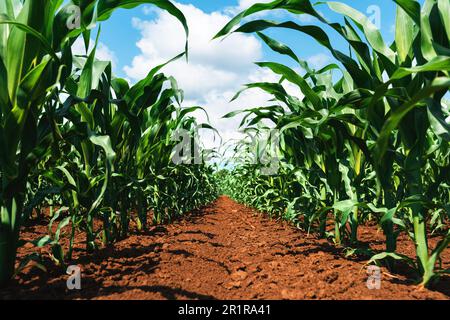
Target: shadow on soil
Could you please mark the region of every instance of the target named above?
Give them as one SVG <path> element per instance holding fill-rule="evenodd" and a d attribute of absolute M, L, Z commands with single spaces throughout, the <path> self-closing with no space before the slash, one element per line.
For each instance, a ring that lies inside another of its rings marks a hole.
<path fill-rule="evenodd" d="M 48 273 L 36 268 L 20 276 L 24 286 L 14 281 L 9 288 L 0 291 L 0 299 L 84 299 L 99 298 L 134 290 L 156 293 L 167 299 L 177 299 L 181 298 L 194 299 L 216 299 L 212 296 L 200 294 L 182 289 L 159 285 L 140 285 L 132 280 L 134 275 L 154 273 L 159 264 L 159 253 L 164 243 L 160 241 L 144 246 L 136 244 L 119 250 L 112 246 L 100 249 L 93 254 L 87 254 L 81 249 L 79 257 L 71 263 L 83 266 L 82 290 L 77 292 L 68 291 L 66 285 L 67 275 L 63 274 L 61 268 L 57 268 L 48 261 L 46 265 Z M 306 256 L 321 252 L 330 254 L 337 258 L 341 258 L 345 256 L 343 249 L 339 248 L 325 240 L 313 240 L 286 246 L 280 247 L 279 254 L 285 256 Z M 193 225 L 200 223 L 205 214 L 214 215 L 218 211 L 210 204 L 199 210 L 195 210 L 189 214 L 178 218 L 171 222 L 177 225 L 186 223 Z M 399 264 L 394 275 L 404 275 L 408 279 L 393 278 L 389 279 L 390 283 L 412 286 L 416 284 L 410 279 L 414 273 L 411 267 L 405 264 Z M 165 225 L 150 226 L 146 231 L 131 230 L 128 235 L 143 235 L 153 237 L 161 237 L 170 233 Z M 208 243 L 214 246 L 224 246 L 220 243 L 210 242 L 216 235 L 200 230 L 189 230 L 179 234 L 196 234 L 204 236 L 206 240 L 198 239 L 176 239 L 177 242 L 198 242 L 204 244 Z M 431 289 L 450 297 L 450 276 L 444 276 Z M 178 249 L 176 250 L 167 250 L 166 253 L 182 256 L 186 258 L 196 256 L 187 250 Z M 368 261 L 368 256 L 364 254 L 356 254 L 345 258 L 359 262 Z M 217 264 L 231 274 L 230 270 L 225 263 L 208 258 L 197 256 L 208 262 Z M 369 248 L 369 243 L 361 242 L 357 247 L 364 250 Z M 36 225 L 33 221 L 29 225 Z"/>
<path fill-rule="evenodd" d="M 368 242 L 359 241 L 354 254 L 347 256 L 346 257 L 344 248 L 340 248 L 329 242 L 323 239 L 313 239 L 315 240 L 299 243 L 292 246 L 285 246 L 284 250 L 280 250 L 280 253 L 274 253 L 284 256 L 307 256 L 321 252 L 327 253 L 331 255 L 336 259 L 344 259 L 361 263 L 363 264 L 369 260 L 372 255 L 383 252 L 379 250 L 371 250 Z M 394 277 L 385 277 L 386 280 L 394 284 L 399 284 L 409 286 L 416 286 L 418 277 L 416 271 L 409 265 L 406 262 L 400 261 L 396 263 L 395 268 L 390 270 L 390 274 Z M 439 281 L 431 284 L 429 287 L 430 290 L 440 292 L 450 298 L 450 276 L 445 275 L 440 277 Z"/>
<path fill-rule="evenodd" d="M 37 268 L 21 274 L 21 284 L 13 280 L 8 288 L 0 290 L 0 300 L 7 299 L 34 299 L 38 300 L 49 299 L 85 299 L 98 298 L 131 290 L 140 290 L 148 292 L 159 293 L 166 299 L 186 298 L 191 299 L 214 299 L 214 297 L 184 290 L 180 288 L 173 288 L 165 286 L 114 285 L 115 282 L 137 274 L 153 274 L 159 263 L 159 258 L 157 253 L 161 251 L 162 243 L 153 243 L 147 246 L 141 246 L 133 245 L 127 248 L 117 250 L 113 245 L 99 249 L 95 253 L 89 254 L 80 248 L 74 248 L 74 252 L 79 252 L 79 257 L 67 263 L 82 266 L 82 291 L 69 291 L 66 285 L 67 275 L 47 257 L 42 264 L 46 267 L 47 272 Z M 197 224 L 205 214 L 212 214 L 216 212 L 212 206 L 208 205 L 201 209 L 195 210 L 188 214 L 177 218 L 171 223 L 182 223 Z M 138 231 L 134 229 L 130 230 L 127 236 L 140 235 L 155 237 L 160 237 L 168 234 L 166 224 L 149 226 L 147 230 Z M 30 227 L 47 224 L 48 220 L 39 218 L 28 222 L 26 226 Z M 173 250 L 168 252 L 186 257 L 193 256 L 190 252 L 183 250 Z M 188 231 L 184 233 L 201 234 L 208 239 L 214 238 L 213 234 L 200 231 Z M 107 279 L 107 285 L 101 280 L 96 279 Z"/>

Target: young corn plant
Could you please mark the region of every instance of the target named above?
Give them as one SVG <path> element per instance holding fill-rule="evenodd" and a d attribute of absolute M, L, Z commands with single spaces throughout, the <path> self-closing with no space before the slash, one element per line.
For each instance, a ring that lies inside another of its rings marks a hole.
<path fill-rule="evenodd" d="M 352 242 L 356 240 L 356 229 L 359 214 L 358 207 L 369 207 L 382 215 L 379 222 L 386 236 L 386 252 L 372 258 L 402 259 L 396 252 L 396 238 L 400 230 L 408 231 L 416 246 L 417 260 L 416 267 L 420 275 L 422 285 L 427 285 L 436 275 L 434 270 L 437 259 L 450 240 L 448 234 L 443 236 L 443 240 L 430 252 L 428 245 L 426 225 L 429 207 L 446 207 L 447 197 L 445 192 L 432 193 L 427 191 L 430 186 L 435 191 L 438 184 L 448 179 L 446 164 L 431 164 L 431 158 L 437 155 L 436 151 L 448 148 L 449 130 L 443 98 L 450 86 L 449 25 L 449 9 L 446 1 L 426 0 L 422 6 L 419 2 L 397 0 L 396 36 L 393 45 L 386 45 L 380 33 L 367 17 L 345 4 L 337 2 L 322 2 L 343 17 L 344 24 L 330 22 L 316 11 L 315 7 L 307 0 L 276 0 L 269 3 L 255 4 L 232 19 L 215 37 L 223 37 L 233 32 L 258 33 L 276 51 L 296 58 L 292 50 L 285 46 L 277 44 L 261 33 L 265 29 L 280 28 L 293 30 L 306 34 L 328 50 L 344 68 L 343 77 L 334 84 L 331 78 L 320 87 L 330 87 L 330 92 L 324 93 L 307 70 L 308 81 L 286 66 L 272 63 L 261 63 L 285 79 L 297 85 L 305 96 L 302 103 L 307 114 L 291 119 L 289 127 L 310 129 L 306 140 L 318 141 L 313 144 L 317 155 L 314 160 L 326 175 L 325 180 L 332 198 L 331 207 L 335 213 L 335 239 L 338 243 L 346 221 L 350 222 Z M 294 21 L 277 22 L 265 20 L 253 20 L 239 25 L 242 20 L 258 12 L 267 10 L 286 10 L 293 14 L 310 15 L 320 23 L 335 30 L 349 46 L 351 52 L 347 54 L 334 48 L 324 28 L 316 25 L 302 25 Z M 291 98 L 272 84 L 270 89 L 279 101 L 292 106 Z M 428 187 L 425 173 L 431 165 L 435 169 L 432 182 Z M 305 148 L 301 147 L 290 154 L 290 159 L 298 159 Z M 405 222 L 404 215 L 411 216 L 412 231 Z M 372 172 L 376 173 L 376 195 L 373 191 Z M 322 128 L 320 132 L 313 132 L 310 123 Z M 267 91 L 270 85 L 252 84 Z M 293 146 L 305 146 L 302 140 L 297 139 Z M 307 165 L 312 162 L 307 158 L 297 166 Z M 323 115 L 306 116 L 317 110 Z M 362 190 L 358 188 L 359 182 L 367 182 Z M 404 184 L 398 182 L 404 178 Z"/>
<path fill-rule="evenodd" d="M 340 219 L 335 219 L 336 224 L 334 236 L 336 244 L 341 244 L 345 232 L 346 222 L 350 221 L 351 235 L 350 242 L 357 243 L 358 211 L 358 183 L 353 181 L 360 181 L 363 177 L 361 170 L 362 150 L 367 151 L 360 138 L 353 134 L 363 130 L 364 126 L 349 106 L 352 98 L 347 90 L 351 83 L 347 83 L 344 76 L 336 86 L 325 92 L 323 85 L 332 77 L 327 71 L 338 68 L 334 65 L 330 65 L 316 72 L 311 71 L 305 62 L 301 62 L 307 74 L 303 76 L 298 75 L 289 67 L 276 63 L 258 63 L 258 65 L 269 68 L 300 89 L 306 98 L 301 101 L 293 96 L 288 95 L 280 83 L 257 83 L 247 85 L 247 88 L 260 88 L 273 95 L 275 101 L 279 102 L 279 106 L 268 108 L 257 108 L 245 111 L 247 115 L 244 120 L 254 115 L 249 125 L 264 119 L 273 121 L 276 129 L 281 131 L 282 151 L 284 160 L 294 167 L 306 167 L 309 172 L 307 179 L 322 186 L 316 191 L 329 209 L 316 216 L 320 221 L 323 236 L 326 223 L 326 211 L 333 209 L 335 214 Z M 299 62 L 300 60 L 289 48 L 271 38 L 260 35 L 270 47 L 276 48 L 278 52 L 289 55 Z M 311 78 L 311 85 L 306 82 Z M 237 114 L 235 112 L 225 117 Z"/>
<path fill-rule="evenodd" d="M 75 143 L 80 147 L 84 174 L 96 184 L 101 182 L 101 193 L 105 192 L 106 180 L 112 169 L 105 163 L 102 177 L 98 179 L 92 177 L 91 164 L 101 148 L 108 163 L 112 161 L 112 152 L 108 145 L 107 137 L 96 134 L 93 122 L 95 122 L 93 110 L 89 110 L 88 97 L 95 86 L 92 76 L 97 67 L 104 68 L 105 64 L 94 64 L 92 56 L 88 58 L 78 81 L 76 95 L 78 99 L 74 111 L 70 108 L 75 104 L 69 103 L 61 106 L 59 98 L 65 87 L 73 88 L 73 82 L 67 81 L 72 75 L 74 60 L 71 49 L 72 45 L 77 38 L 82 35 L 87 48 L 90 37 L 90 33 L 96 22 L 107 20 L 116 8 L 131 8 L 144 3 L 154 4 L 176 17 L 183 25 L 187 33 L 188 29 L 184 16 L 171 2 L 163 0 L 129 1 L 73 0 L 64 4 L 59 0 L 5 0 L 0 3 L 0 147 L 0 176 L 1 180 L 0 201 L 0 286 L 4 286 L 13 277 L 20 230 L 24 217 L 24 202 L 27 197 L 27 182 L 34 168 L 43 160 L 48 160 L 49 154 L 56 157 L 60 155 L 59 145 L 63 139 L 57 118 L 64 114 L 70 122 L 72 110 L 82 116 L 75 125 L 75 130 L 71 129 L 81 144 Z M 96 209 L 101 201 L 95 201 L 91 204 L 88 216 Z M 73 17 L 72 5 L 79 7 L 80 16 Z M 69 21 L 74 18 L 79 21 L 79 25 L 72 27 Z"/>
<path fill-rule="evenodd" d="M 0 235 L 0 286 L 4 285 L 13 275 L 20 228 L 22 223 L 27 179 L 32 168 L 49 149 L 49 143 L 56 132 L 52 132 L 52 119 L 42 116 L 46 108 L 50 106 L 54 98 L 58 93 L 58 85 L 64 84 L 64 80 L 71 68 L 71 51 L 69 42 L 59 43 L 57 50 L 52 44 L 53 26 L 58 27 L 55 17 L 60 1 L 25 1 L 17 15 L 14 11 L 13 1 L 6 0 L 0 6 L 0 32 L 2 36 L 0 40 L 0 103 L 1 107 L 0 122 L 0 147 L 2 151 L 0 157 L 1 174 L 0 209 L 1 214 Z"/>

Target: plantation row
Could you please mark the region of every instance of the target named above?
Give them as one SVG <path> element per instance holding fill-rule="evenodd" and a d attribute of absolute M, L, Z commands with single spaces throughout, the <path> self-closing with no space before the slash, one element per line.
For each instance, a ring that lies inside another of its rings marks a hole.
<path fill-rule="evenodd" d="M 342 3 L 327 2 L 328 8 L 344 17 L 344 24 L 332 23 L 325 19 L 308 0 L 277 0 L 270 3 L 254 5 L 234 18 L 217 34 L 216 39 L 234 32 L 255 33 L 274 51 L 291 58 L 302 70 L 301 75 L 286 65 L 274 62 L 257 63 L 260 67 L 267 68 L 280 77 L 279 83 L 250 83 L 245 88 L 259 88 L 273 96 L 272 105 L 243 110 L 245 117 L 240 126 L 254 138 L 269 137 L 271 129 L 278 129 L 279 148 L 275 151 L 272 144 L 260 143 L 255 149 L 250 140 L 243 140 L 235 146 L 235 152 L 240 161 L 233 161 L 233 171 L 221 171 L 221 188 L 234 199 L 275 216 L 284 218 L 297 224 L 300 228 L 334 240 L 337 245 L 357 248 L 357 227 L 369 220 L 377 222 L 384 232 L 386 240 L 386 252 L 372 256 L 372 262 L 385 261 L 391 269 L 395 269 L 395 260 L 404 260 L 415 268 L 423 286 L 449 270 L 436 270 L 440 255 L 450 242 L 449 220 L 450 214 L 450 147 L 449 102 L 443 98 L 450 88 L 450 1 L 426 0 L 422 6 L 416 1 L 396 0 L 397 6 L 395 41 L 389 46 L 385 44 L 379 31 L 363 14 Z M 260 32 L 275 28 L 290 29 L 308 36 L 327 49 L 340 64 L 330 64 L 319 70 L 313 70 L 287 46 Z M 293 14 L 313 16 L 320 25 L 301 25 L 294 21 L 248 20 L 250 15 L 269 10 L 286 10 Z M 406 232 L 416 244 L 417 262 L 396 252 L 396 239 L 401 232 Z M 280 158 L 279 169 L 276 175 L 263 174 L 268 165 L 254 165 L 259 155 L 265 155 L 267 159 Z M 351 53 L 347 54 L 334 49 L 329 38 L 337 35 L 348 44 Z M 289 95 L 282 86 L 282 82 L 289 82 L 298 87 L 304 98 Z M 430 232 L 441 236 L 441 240 L 436 247 L 430 249 L 427 238 Z M 334 230 L 327 229 L 327 222 L 334 223 Z M 238 112 L 232 112 L 225 117 L 235 116 Z M 324 32 L 329 26 L 333 32 Z"/>
<path fill-rule="evenodd" d="M 101 242 L 105 245 L 126 236 L 132 218 L 140 229 L 146 228 L 149 211 L 155 223 L 163 222 L 210 202 L 218 196 L 210 167 L 204 165 L 173 165 L 171 158 L 177 141 L 172 138 L 174 131 L 181 129 L 193 132 L 198 124 L 190 114 L 199 107 L 182 109 L 180 105 L 183 95 L 175 80 L 160 73 L 163 64 L 151 70 L 145 78 L 131 87 L 126 80 L 112 76 L 110 61 L 99 61 L 95 57 L 98 40 L 90 47 L 92 25 L 108 18 L 117 7 L 133 8 L 140 3 L 154 3 L 177 18 L 188 33 L 187 24 L 182 13 L 168 1 L 125 1 L 75 0 L 63 6 L 61 0 L 25 0 L 19 13 L 15 14 L 14 7 L 17 1 L 8 0 L 0 2 L 0 175 L 1 181 L 0 198 L 1 214 L 0 237 L 0 286 L 5 285 L 13 275 L 17 248 L 23 244 L 19 241 L 20 229 L 35 212 L 44 212 L 49 207 L 51 220 L 48 235 L 33 242 L 36 247 L 50 246 L 53 260 L 60 265 L 71 259 L 75 233 L 78 229 L 86 234 L 86 249 L 93 252 Z M 70 226 L 70 246 L 66 252 L 60 244 L 61 229 Z M 72 46 L 77 38 L 83 39 L 87 54 L 82 56 L 73 55 Z M 79 18 L 80 28 L 70 29 L 70 20 Z M 74 4 L 79 7 L 82 17 L 72 17 Z M 101 221 L 102 231 L 94 228 L 94 220 Z M 31 259 L 39 260 L 36 255 L 31 255 L 21 263 L 26 264 Z M 57 225 L 57 232 L 50 232 L 52 224 Z"/>
<path fill-rule="evenodd" d="M 385 262 L 389 268 L 395 269 L 397 260 L 404 260 L 416 269 L 422 286 L 450 271 L 439 269 L 439 256 L 450 242 L 450 148 L 449 102 L 444 99 L 450 88 L 450 3 L 446 0 L 426 0 L 422 6 L 414 0 L 397 0 L 397 18 L 394 44 L 387 46 L 375 26 L 362 14 L 344 4 L 333 2 L 323 3 L 344 18 L 344 24 L 328 22 L 308 0 L 276 0 L 270 3 L 256 4 L 233 18 L 215 37 L 220 38 L 235 32 L 256 33 L 269 48 L 294 60 L 296 68 L 274 62 L 258 62 L 260 67 L 269 69 L 281 79 L 275 83 L 264 82 L 247 84 L 244 90 L 258 88 L 272 95 L 271 105 L 229 113 L 225 118 L 245 114 L 241 125 L 245 132 L 257 139 L 240 141 L 235 147 L 236 154 L 230 161 L 234 169 L 216 172 L 209 164 L 189 164 L 189 158 L 197 157 L 195 149 L 184 155 L 185 165 L 172 162 L 180 142 L 176 138 L 180 129 L 190 132 L 190 145 L 201 145 L 194 133 L 198 125 L 192 113 L 201 107 L 180 108 L 184 95 L 173 78 L 160 73 L 165 64 L 153 68 L 144 79 L 133 85 L 113 75 L 110 61 L 98 61 L 95 57 L 100 32 L 91 34 L 95 24 L 108 19 L 116 8 L 132 8 L 142 3 L 154 4 L 177 18 L 188 34 L 188 27 L 182 12 L 166 0 L 73 0 L 63 6 L 62 0 L 24 0 L 18 13 L 14 0 L 0 1 L 0 213 L 0 286 L 6 285 L 14 274 L 17 248 L 21 246 L 20 230 L 36 213 L 49 212 L 49 235 L 33 241 L 36 247 L 50 246 L 53 260 L 62 267 L 71 259 L 75 235 L 80 231 L 86 235 L 86 251 L 95 251 L 100 244 L 107 245 L 126 236 L 131 223 L 141 230 L 146 228 L 150 216 L 154 223 L 163 223 L 212 201 L 222 192 L 241 202 L 277 217 L 285 218 L 304 230 L 334 240 L 337 246 L 345 245 L 350 252 L 358 252 L 358 226 L 370 221 L 376 221 L 386 236 L 386 252 L 372 256 L 371 262 Z M 275 28 L 289 29 L 307 35 L 327 49 L 337 62 L 315 71 L 287 46 L 261 32 Z M 320 24 L 306 25 L 291 21 L 250 20 L 253 14 L 271 9 L 313 16 Z M 396 239 L 400 233 L 407 233 L 415 243 L 417 255 L 416 262 L 396 252 Z M 337 34 L 350 47 L 349 54 L 334 49 L 329 39 Z M 73 43 L 78 39 L 84 40 L 86 56 L 72 53 Z M 299 88 L 302 98 L 289 95 L 282 85 L 287 82 Z M 79 26 L 73 27 L 73 4 L 80 8 Z M 428 244 L 429 234 L 440 236 L 441 241 L 431 249 Z M 69 238 L 69 249 L 63 249 L 61 236 Z M 40 258 L 32 253 L 21 265 Z M 273 129 L 277 130 L 277 139 L 270 139 Z M 185 58 L 186 51 L 173 59 Z"/>

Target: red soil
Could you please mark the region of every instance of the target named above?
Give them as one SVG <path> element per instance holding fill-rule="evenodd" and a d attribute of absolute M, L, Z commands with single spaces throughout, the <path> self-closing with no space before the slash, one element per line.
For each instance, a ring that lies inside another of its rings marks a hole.
<path fill-rule="evenodd" d="M 28 268 L 19 274 L 9 288 L 0 291 L 0 299 L 208 299 L 450 299 L 450 277 L 445 277 L 431 290 L 418 288 L 406 274 L 390 274 L 383 268 L 380 289 L 369 290 L 366 285 L 367 277 L 365 259 L 355 257 L 345 258 L 343 251 L 326 241 L 305 234 L 285 223 L 270 220 L 235 202 L 226 197 L 220 197 L 215 203 L 195 214 L 190 215 L 170 225 L 153 227 L 148 232 L 131 234 L 128 238 L 92 254 L 85 254 L 81 238 L 76 245 L 73 264 L 78 264 L 82 270 L 82 289 L 73 291 L 66 289 L 67 276 L 47 261 L 48 271 L 44 272 L 36 268 Z M 373 249 L 382 250 L 384 238 L 382 232 L 373 227 L 362 226 L 359 239 Z M 22 235 L 23 239 L 35 239 L 47 232 L 45 224 L 24 228 Z M 415 257 L 413 243 L 405 236 L 400 236 L 398 246 L 399 252 Z M 450 268 L 450 249 L 446 248 L 442 256 L 442 268 Z M 19 249 L 19 258 L 37 249 L 27 247 Z M 430 239 L 433 246 L 439 239 Z M 41 253 L 45 254 L 46 250 L 41 248 Z"/>

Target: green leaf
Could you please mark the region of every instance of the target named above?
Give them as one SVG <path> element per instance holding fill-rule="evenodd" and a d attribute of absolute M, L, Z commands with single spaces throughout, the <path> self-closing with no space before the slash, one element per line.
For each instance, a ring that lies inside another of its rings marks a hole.
<path fill-rule="evenodd" d="M 258 62 L 257 65 L 261 67 L 265 67 L 269 68 L 274 72 L 281 75 L 288 81 L 298 86 L 302 92 L 313 105 L 319 108 L 321 105 L 321 101 L 319 97 L 311 88 L 304 78 L 299 75 L 292 69 L 284 65 L 278 63 L 272 62 Z"/>
<path fill-rule="evenodd" d="M 281 54 L 286 55 L 290 57 L 300 64 L 303 64 L 304 67 L 307 67 L 306 63 L 302 62 L 292 50 L 291 48 L 284 44 L 275 40 L 275 39 L 271 38 L 268 36 L 260 32 L 257 32 L 257 35 L 273 50 Z"/>
<path fill-rule="evenodd" d="M 420 25 L 420 13 L 421 9 L 420 5 L 417 1 L 413 0 L 393 0 L 412 18 L 416 25 Z"/>
<path fill-rule="evenodd" d="M 327 3 L 331 10 L 344 15 L 350 18 L 358 27 L 362 31 L 363 31 L 368 41 L 372 48 L 380 54 L 384 56 L 388 59 L 393 63 L 395 63 L 395 53 L 388 47 L 386 45 L 379 30 L 377 28 L 367 17 L 358 11 L 347 5 L 342 3 L 336 2 L 327 2 Z"/>
<path fill-rule="evenodd" d="M 439 12 L 447 35 L 447 39 L 450 43 L 450 1 L 444 0 L 437 0 Z"/>
<path fill-rule="evenodd" d="M 89 137 L 89 139 L 92 143 L 101 147 L 105 152 L 108 160 L 111 161 L 115 158 L 116 154 L 111 145 L 111 141 L 109 136 L 97 136 L 93 135 Z"/>
<path fill-rule="evenodd" d="M 435 0 L 425 0 L 425 2 L 421 12 L 420 26 L 421 30 L 421 50 L 424 58 L 429 61 L 433 59 L 436 55 L 433 45 L 433 35 L 430 20 L 431 11 L 432 11 L 435 4 Z"/>
<path fill-rule="evenodd" d="M 52 241 L 51 236 L 47 235 L 33 241 L 33 244 L 37 247 L 41 248 L 53 242 Z"/>
<path fill-rule="evenodd" d="M 350 199 L 346 200 L 345 200 L 334 203 L 332 207 L 333 208 L 336 210 L 343 211 L 341 212 L 349 211 L 358 203 L 357 201 Z"/>
<path fill-rule="evenodd" d="M 438 72 L 439 71 L 450 71 L 450 57 L 440 56 L 436 56 L 428 62 L 422 65 L 414 67 L 408 68 L 400 68 L 392 75 L 391 80 L 396 80 L 415 73 L 434 71 Z"/>
<path fill-rule="evenodd" d="M 392 133 L 398 126 L 400 122 L 413 108 L 424 105 L 418 103 L 431 96 L 435 92 L 440 90 L 444 90 L 450 87 L 450 78 L 444 77 L 439 77 L 434 79 L 432 83 L 421 90 L 414 95 L 411 99 L 395 110 L 391 112 L 391 114 L 388 119 L 385 123 L 380 133 L 377 143 L 377 157 L 379 162 L 386 152 L 389 137 Z"/>
<path fill-rule="evenodd" d="M 382 252 L 371 257 L 371 259 L 366 263 L 369 264 L 388 258 L 392 258 L 396 260 L 404 261 L 415 268 L 416 266 L 414 260 L 405 255 L 397 253 L 387 252 Z"/>
<path fill-rule="evenodd" d="M 398 56 L 400 64 L 404 62 L 411 51 L 414 40 L 418 32 L 413 20 L 399 5 L 397 8 L 396 22 L 395 37 L 395 42 Z"/>
<path fill-rule="evenodd" d="M 269 3 L 256 3 L 246 10 L 242 12 L 237 15 L 220 30 L 214 37 L 214 39 L 224 36 L 232 32 L 233 28 L 241 22 L 245 17 L 249 16 L 258 12 L 269 10 L 282 9 L 288 10 L 293 13 L 300 14 L 309 14 L 323 22 L 326 20 L 316 11 L 308 0 L 276 0 Z"/>

